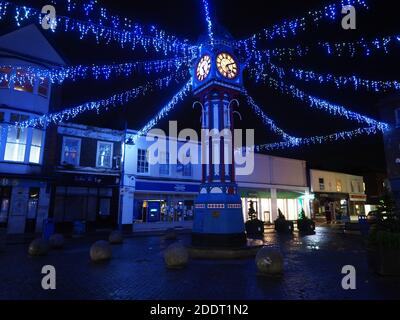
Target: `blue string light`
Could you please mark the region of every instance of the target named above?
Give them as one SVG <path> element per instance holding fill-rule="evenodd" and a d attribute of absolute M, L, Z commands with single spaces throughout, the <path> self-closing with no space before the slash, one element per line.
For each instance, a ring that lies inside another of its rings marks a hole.
<path fill-rule="evenodd" d="M 297 88 L 293 85 L 287 85 L 282 81 L 278 81 L 270 77 L 269 83 L 272 88 L 285 94 L 290 95 L 295 98 L 301 101 L 308 103 L 311 108 L 321 110 L 333 115 L 343 117 L 349 120 L 355 121 L 359 123 L 365 123 L 369 126 L 376 126 L 384 130 L 388 128 L 387 124 L 380 122 L 371 118 L 349 110 L 343 106 L 338 105 L 332 103 L 328 101 L 308 94 Z"/>
<path fill-rule="evenodd" d="M 253 111 L 261 120 L 267 127 L 267 129 L 269 129 L 280 136 L 282 136 L 284 140 L 290 141 L 294 141 L 298 138 L 291 136 L 284 131 L 279 127 L 276 124 L 272 119 L 267 116 L 259 106 L 255 103 L 254 99 L 250 96 L 246 90 L 243 92 L 246 98 L 249 105 L 252 109 Z"/>
<path fill-rule="evenodd" d="M 135 144 L 140 137 L 146 135 L 150 130 L 156 126 L 158 122 L 167 116 L 176 106 L 176 105 L 191 93 L 191 90 L 193 81 L 191 78 L 172 98 L 157 114 L 157 115 L 150 120 L 146 125 L 135 134 L 128 138 L 130 140 Z"/>
<path fill-rule="evenodd" d="M 59 124 L 59 123 L 71 120 L 84 113 L 95 110 L 99 114 L 101 110 L 108 110 L 109 107 L 114 107 L 121 106 L 138 97 L 143 96 L 147 93 L 156 89 L 160 90 L 168 86 L 174 80 L 179 80 L 187 76 L 187 72 L 183 73 L 170 75 L 166 77 L 158 79 L 157 80 L 121 93 L 112 96 L 107 98 L 96 101 L 88 102 L 72 108 L 65 109 L 59 112 L 52 113 L 30 119 L 26 121 L 14 123 L 16 126 L 23 127 L 32 127 L 45 128 L 52 124 Z"/>
<path fill-rule="evenodd" d="M 0 67 L 11 71 L 8 73 L 0 73 L 0 81 L 25 83 L 24 82 L 29 81 L 32 85 L 38 78 L 43 82 L 46 78 L 52 83 L 62 84 L 66 80 L 76 81 L 80 79 L 86 79 L 90 77 L 97 80 L 102 79 L 108 80 L 113 76 L 121 76 L 128 77 L 143 72 L 147 75 L 156 74 L 163 72 L 175 72 L 183 66 L 189 64 L 189 60 L 184 58 L 173 58 L 171 59 L 138 62 L 134 62 L 119 64 L 85 66 L 81 65 L 66 67 L 56 67 L 48 70 L 29 66 L 0 66 Z M 17 72 L 22 69 L 24 73 Z"/>
<path fill-rule="evenodd" d="M 202 0 L 205 12 L 205 15 L 207 24 L 209 41 L 212 46 L 214 45 L 214 41 L 213 26 L 212 21 L 210 15 L 209 4 L 207 0 Z"/>
<path fill-rule="evenodd" d="M 262 40 L 272 40 L 280 38 L 285 39 L 291 36 L 295 36 L 300 32 L 306 30 L 309 25 L 317 25 L 324 19 L 335 20 L 338 16 L 344 6 L 359 6 L 366 9 L 370 9 L 364 0 L 342 0 L 338 3 L 327 5 L 324 8 L 308 12 L 305 16 L 276 24 L 270 28 L 263 29 L 262 31 L 244 40 L 238 41 L 238 46 L 243 48 L 248 47 L 254 48 L 255 42 Z"/>
<path fill-rule="evenodd" d="M 56 22 L 57 28 L 51 28 L 52 31 L 60 30 L 64 32 L 74 32 L 78 33 L 81 40 L 91 35 L 96 39 L 97 43 L 103 42 L 105 45 L 115 41 L 120 47 L 124 48 L 128 46 L 133 50 L 140 46 L 147 50 L 152 48 L 157 51 L 165 54 L 172 53 L 176 55 L 192 56 L 193 52 L 197 52 L 197 47 L 189 45 L 187 40 L 182 41 L 174 36 L 168 35 L 163 31 L 159 31 L 153 25 L 149 28 L 145 28 L 136 24 L 130 28 L 122 29 L 106 26 L 102 24 L 88 21 L 82 21 L 61 15 L 57 15 Z M 19 6 L 6 1 L 0 0 L 0 19 L 8 15 L 14 15 L 14 19 L 18 27 L 27 20 L 32 20 L 41 23 L 44 16 L 40 10 L 25 6 Z M 111 17 L 110 20 L 114 21 Z"/>
<path fill-rule="evenodd" d="M 296 148 L 304 146 L 309 146 L 321 144 L 331 142 L 336 142 L 341 141 L 350 140 L 363 135 L 373 135 L 380 134 L 388 129 L 376 126 L 371 126 L 373 127 L 361 128 L 349 131 L 344 131 L 332 134 L 325 136 L 317 136 L 305 138 L 297 138 L 296 140 L 260 145 L 256 146 L 255 150 L 259 152 L 261 151 L 265 151 L 282 150 L 292 148 Z"/>
<path fill-rule="evenodd" d="M 400 90 L 400 82 L 396 81 L 386 81 L 370 80 L 361 78 L 357 76 L 345 77 L 347 76 L 337 76 L 329 74 L 325 74 L 317 73 L 313 71 L 308 71 L 300 69 L 295 69 L 293 68 L 289 70 L 291 75 L 300 80 L 307 82 L 316 82 L 320 84 L 330 84 L 334 85 L 339 89 L 345 87 L 352 87 L 356 90 L 359 90 L 361 88 L 368 90 L 368 91 L 379 92 L 397 91 Z M 286 72 L 283 73 L 286 75 Z"/>

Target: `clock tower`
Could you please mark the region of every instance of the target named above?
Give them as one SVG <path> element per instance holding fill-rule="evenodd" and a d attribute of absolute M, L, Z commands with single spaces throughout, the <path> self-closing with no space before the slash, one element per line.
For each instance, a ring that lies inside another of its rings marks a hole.
<path fill-rule="evenodd" d="M 200 58 L 196 60 L 193 69 L 193 93 L 196 99 L 195 105 L 202 105 L 202 183 L 200 189 L 200 193 L 195 202 L 195 217 L 192 238 L 192 245 L 198 247 L 240 247 L 245 245 L 247 241 L 242 210 L 242 204 L 236 183 L 234 153 L 234 108 L 238 107 L 237 97 L 241 94 L 243 86 L 243 64 L 235 54 L 229 42 L 217 41 L 212 45 L 208 45 L 201 48 Z"/>

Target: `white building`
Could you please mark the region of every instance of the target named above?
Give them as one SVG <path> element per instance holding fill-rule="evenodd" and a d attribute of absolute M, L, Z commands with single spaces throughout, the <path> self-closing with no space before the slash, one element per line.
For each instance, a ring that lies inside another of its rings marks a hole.
<path fill-rule="evenodd" d="M 342 173 L 317 170 L 310 170 L 310 177 L 311 191 L 315 194 L 314 207 L 314 211 L 316 215 L 322 215 L 325 213 L 327 205 L 334 205 L 336 212 L 340 211 L 343 216 L 356 216 L 365 213 L 364 207 L 367 197 L 365 191 L 364 177 Z"/>
<path fill-rule="evenodd" d="M 0 192 L 0 225 L 7 228 L 9 233 L 40 232 L 42 227 L 43 219 L 47 217 L 49 205 L 49 194 L 48 181 L 43 170 L 43 158 L 47 131 L 30 128 L 24 129 L 14 126 L 15 122 L 23 121 L 47 113 L 51 110 L 53 101 L 52 87 L 47 78 L 30 80 L 27 73 L 27 68 L 32 67 L 45 69 L 54 66 L 64 65 L 64 61 L 48 42 L 39 29 L 32 24 L 16 31 L 0 36 Z"/>
<path fill-rule="evenodd" d="M 149 224 L 153 223 L 154 228 L 169 226 L 183 226 L 190 227 L 193 216 L 193 211 L 194 202 L 199 191 L 199 187 L 202 177 L 201 165 L 185 165 L 179 164 L 171 165 L 149 164 L 149 146 L 155 142 L 146 141 L 146 137 L 140 137 L 135 144 L 124 144 L 124 160 L 122 177 L 121 200 L 122 223 L 128 227 L 135 223 L 134 229 L 149 228 Z M 250 202 L 252 201 L 260 219 L 266 222 L 272 222 L 277 218 L 279 209 L 291 220 L 296 220 L 301 210 L 304 209 L 307 215 L 310 216 L 309 199 L 309 190 L 306 177 L 306 165 L 304 161 L 280 158 L 256 154 L 254 172 L 250 175 L 237 175 L 237 180 L 243 201 L 243 213 L 246 221 Z M 200 160 L 201 152 L 200 144 L 190 144 L 196 151 Z M 167 152 L 160 157 L 171 161 L 169 152 Z M 177 142 L 178 150 L 187 142 Z M 133 135 L 135 131 L 131 131 L 127 136 Z"/>

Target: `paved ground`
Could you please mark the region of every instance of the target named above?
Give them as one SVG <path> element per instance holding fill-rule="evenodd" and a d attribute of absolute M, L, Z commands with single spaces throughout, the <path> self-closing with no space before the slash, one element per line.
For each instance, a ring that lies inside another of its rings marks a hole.
<path fill-rule="evenodd" d="M 180 299 L 208 300 L 213 299 L 265 300 L 292 299 L 400 299 L 400 279 L 392 278 L 381 278 L 371 273 L 368 269 L 363 242 L 361 236 L 340 234 L 338 230 L 327 228 L 318 228 L 317 235 L 306 237 L 280 237 L 270 232 L 265 237 L 266 245 L 278 248 L 283 253 L 285 260 L 285 275 L 280 279 L 258 277 L 254 259 L 226 261 L 191 261 L 185 270 L 167 270 L 164 265 L 162 253 L 169 243 L 162 241 L 160 237 L 139 237 L 127 239 L 124 245 L 113 248 L 113 260 L 99 266 L 90 262 L 88 254 L 90 245 L 95 239 L 75 240 L 69 239 L 64 251 L 53 251 L 46 257 L 32 258 L 27 256 L 27 245 L 8 245 L 4 252 L 0 253 L 0 299 L 155 299 L 159 300 Z M 41 290 L 41 269 L 43 265 L 55 265 L 57 272 L 57 291 L 48 292 Z M 341 270 L 343 266 L 351 264 L 357 268 L 357 290 L 350 292 L 341 289 Z M 181 241 L 189 243 L 189 236 L 180 236 Z"/>

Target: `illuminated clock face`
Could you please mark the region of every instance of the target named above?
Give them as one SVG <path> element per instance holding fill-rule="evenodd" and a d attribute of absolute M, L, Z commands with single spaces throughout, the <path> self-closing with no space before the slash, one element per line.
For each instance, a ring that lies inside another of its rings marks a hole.
<path fill-rule="evenodd" d="M 217 56 L 217 67 L 220 74 L 229 79 L 234 79 L 238 74 L 238 66 L 236 62 L 232 56 L 226 53 L 222 53 Z"/>
<path fill-rule="evenodd" d="M 210 72 L 211 68 L 211 60 L 210 56 L 206 55 L 205 56 L 201 58 L 200 62 L 198 63 L 197 70 L 197 77 L 199 81 L 204 81 L 202 80 L 206 79 Z"/>

